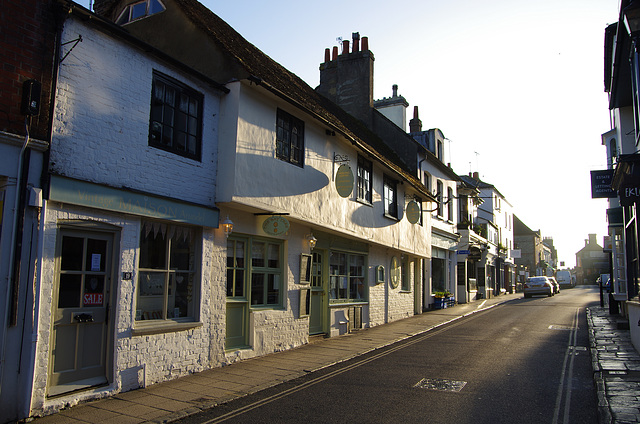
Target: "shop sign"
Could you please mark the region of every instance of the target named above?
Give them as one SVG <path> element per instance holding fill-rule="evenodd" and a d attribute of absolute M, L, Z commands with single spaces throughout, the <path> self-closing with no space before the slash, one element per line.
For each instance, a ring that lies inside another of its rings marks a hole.
<path fill-rule="evenodd" d="M 601 170 L 591 171 L 591 184 L 592 198 L 613 198 L 617 197 L 616 191 L 611 188 L 614 170 L 610 169 L 611 170 Z"/>
<path fill-rule="evenodd" d="M 285 233 L 289 230 L 290 226 L 289 221 L 285 218 L 281 216 L 271 216 L 265 220 L 262 226 L 264 232 L 270 235 L 275 235 L 273 236 L 281 235 Z"/>
<path fill-rule="evenodd" d="M 83 297 L 83 306 L 102 306 L 103 302 L 103 294 L 101 293 L 85 293 Z"/>
<path fill-rule="evenodd" d="M 640 187 L 634 186 L 624 186 L 620 187 L 619 191 L 620 203 L 623 206 L 630 206 L 635 203 L 640 202 Z"/>
<path fill-rule="evenodd" d="M 415 200 L 411 200 L 408 204 L 406 208 L 406 213 L 407 219 L 411 224 L 415 224 L 419 222 L 421 209 L 419 204 Z"/>
<path fill-rule="evenodd" d="M 218 228 L 219 214 L 219 209 L 184 202 L 152 195 L 134 192 L 87 182 L 53 175 L 51 179 L 49 199 L 54 201 L 122 213 L 167 220 L 213 228 Z"/>
<path fill-rule="evenodd" d="M 354 177 L 353 172 L 351 168 L 348 164 L 342 164 L 338 169 L 335 179 L 335 183 L 336 189 L 338 193 L 341 197 L 346 198 L 350 196 L 353 190 L 354 182 Z"/>

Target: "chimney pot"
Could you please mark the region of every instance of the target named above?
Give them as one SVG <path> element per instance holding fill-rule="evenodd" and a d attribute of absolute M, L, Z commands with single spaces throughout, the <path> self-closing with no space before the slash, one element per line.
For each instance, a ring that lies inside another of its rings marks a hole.
<path fill-rule="evenodd" d="M 367 51 L 369 50 L 368 43 L 368 37 L 362 37 L 361 40 L 361 50 L 363 51 Z"/>
<path fill-rule="evenodd" d="M 475 180 L 479 180 L 479 172 L 473 172 L 473 177 Z"/>
<path fill-rule="evenodd" d="M 397 83 L 396 85 L 395 83 L 392 87 L 393 97 L 397 97 L 398 87 Z"/>
<path fill-rule="evenodd" d="M 331 59 L 330 54 L 330 50 L 331 49 L 327 48 L 325 50 L 324 62 L 326 63 L 330 62 Z"/>
<path fill-rule="evenodd" d="M 338 46 L 333 46 L 332 53 L 332 60 L 336 60 L 338 56 Z"/>
<path fill-rule="evenodd" d="M 348 54 L 349 52 L 349 44 L 350 44 L 349 40 L 343 40 L 343 49 L 342 53 L 344 54 Z"/>
<path fill-rule="evenodd" d="M 353 44 L 352 51 L 354 52 L 358 52 L 359 50 L 359 46 L 360 34 L 357 32 L 353 33 L 352 34 Z"/>

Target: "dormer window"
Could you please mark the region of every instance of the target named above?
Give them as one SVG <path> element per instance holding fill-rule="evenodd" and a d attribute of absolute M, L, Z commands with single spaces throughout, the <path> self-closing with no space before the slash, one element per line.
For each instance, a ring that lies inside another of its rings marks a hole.
<path fill-rule="evenodd" d="M 167 8 L 158 0 L 144 0 L 127 5 L 119 17 L 116 22 L 119 25 L 123 25 L 146 17 L 163 11 Z"/>

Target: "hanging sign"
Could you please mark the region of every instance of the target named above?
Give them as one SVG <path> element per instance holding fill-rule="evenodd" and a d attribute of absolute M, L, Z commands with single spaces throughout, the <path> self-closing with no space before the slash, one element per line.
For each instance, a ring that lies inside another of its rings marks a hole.
<path fill-rule="evenodd" d="M 414 199 L 407 204 L 406 211 L 407 220 L 412 224 L 415 224 L 419 222 L 420 218 L 420 206 Z"/>
<path fill-rule="evenodd" d="M 617 197 L 617 193 L 611 187 L 614 171 L 612 168 L 607 170 L 603 170 L 591 171 L 591 184 L 592 198 L 613 198 Z"/>
<path fill-rule="evenodd" d="M 281 235 L 285 233 L 289 230 L 290 226 L 289 221 L 285 218 L 281 216 L 271 216 L 265 220 L 262 226 L 264 232 L 270 235 Z"/>
<path fill-rule="evenodd" d="M 335 179 L 335 183 L 336 189 L 338 193 L 341 197 L 346 198 L 350 196 L 353 190 L 354 182 L 354 176 L 351 167 L 347 164 L 342 164 L 338 169 Z"/>

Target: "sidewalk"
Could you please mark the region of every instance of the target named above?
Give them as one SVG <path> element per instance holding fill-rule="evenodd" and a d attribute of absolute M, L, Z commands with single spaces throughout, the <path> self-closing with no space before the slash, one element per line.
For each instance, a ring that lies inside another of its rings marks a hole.
<path fill-rule="evenodd" d="M 600 423 L 640 423 L 640 355 L 632 345 L 629 330 L 624 328 L 620 328 L 619 323 L 628 325 L 628 320 L 624 319 L 618 315 L 610 315 L 607 308 L 596 307 L 587 309 L 587 318 L 589 329 L 592 363 L 594 371 L 594 379 L 597 389 L 599 404 Z"/>
<path fill-rule="evenodd" d="M 521 298 L 522 293 L 504 295 L 486 300 L 428 312 L 395 322 L 355 332 L 345 336 L 315 340 L 311 343 L 291 350 L 247 360 L 223 367 L 205 371 L 148 387 L 119 394 L 109 398 L 85 403 L 36 420 L 36 424 L 63 423 L 75 424 L 86 423 L 167 423 L 246 395 L 262 390 L 425 332 L 468 315 L 491 308 L 508 301 Z M 633 349 L 627 332 L 616 330 L 616 317 L 610 317 L 604 308 L 592 308 L 586 312 L 589 325 L 594 376 L 598 389 L 601 422 L 640 423 L 640 357 Z M 613 416 L 619 421 L 611 421 Z"/>

